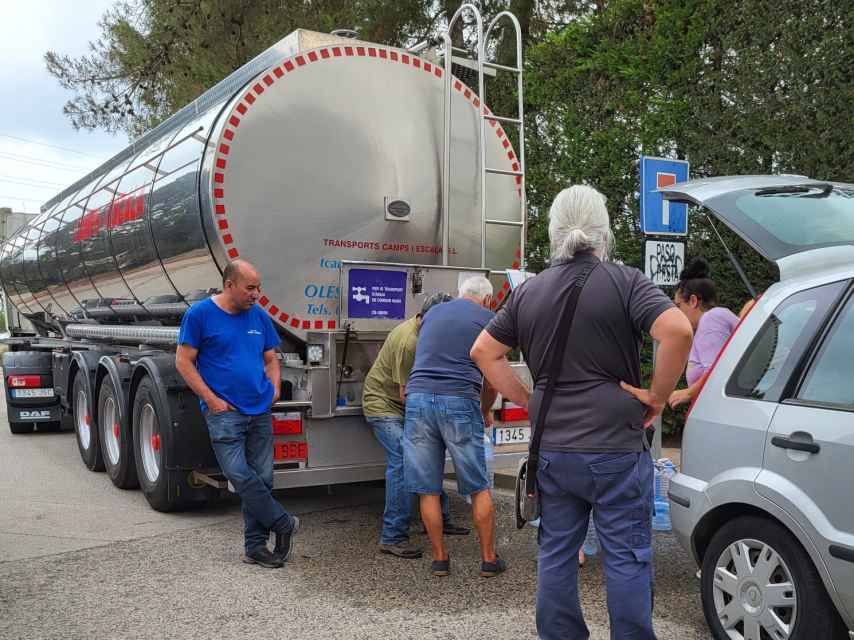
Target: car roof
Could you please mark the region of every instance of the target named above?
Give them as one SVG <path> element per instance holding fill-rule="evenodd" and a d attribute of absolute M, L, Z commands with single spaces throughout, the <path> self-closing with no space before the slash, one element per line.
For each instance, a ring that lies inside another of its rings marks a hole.
<path fill-rule="evenodd" d="M 788 174 L 778 175 L 746 175 L 724 176 L 694 179 L 660 188 L 664 198 L 673 201 L 686 201 L 697 204 L 730 192 L 751 188 L 758 189 L 771 188 L 781 186 L 802 185 L 812 183 L 826 183 L 802 175 Z"/>

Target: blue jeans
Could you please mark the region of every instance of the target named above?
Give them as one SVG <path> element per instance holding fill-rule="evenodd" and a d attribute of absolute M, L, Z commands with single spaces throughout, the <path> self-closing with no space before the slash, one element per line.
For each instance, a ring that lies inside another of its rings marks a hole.
<path fill-rule="evenodd" d="M 247 552 L 266 545 L 271 531 L 286 532 L 291 526 L 292 518 L 272 495 L 273 476 L 272 420 L 270 412 L 254 416 L 244 415 L 233 410 L 216 414 L 206 413 L 206 420 L 214 452 L 223 473 L 233 486 L 241 499 L 244 522 L 245 548 Z"/>
<path fill-rule="evenodd" d="M 409 541 L 409 530 L 412 508 L 413 494 L 406 490 L 404 479 L 404 459 L 403 454 L 404 418 L 397 416 L 366 416 L 366 420 L 372 427 L 376 438 L 385 450 L 387 466 L 386 473 L 385 501 L 381 539 L 381 544 L 394 544 Z M 444 522 L 449 522 L 449 502 L 447 494 L 442 491 L 441 502 Z"/>
<path fill-rule="evenodd" d="M 406 396 L 405 430 L 404 443 L 405 475 L 408 490 L 414 493 L 429 495 L 439 495 L 442 489 L 446 451 L 451 455 L 460 495 L 469 496 L 490 488 L 487 471 L 484 441 L 484 423 L 479 401 L 470 398 L 423 393 L 411 393 Z"/>
<path fill-rule="evenodd" d="M 653 463 L 649 453 L 588 454 L 541 451 L 537 477 L 541 500 L 540 538 L 536 616 L 538 633 L 541 640 L 587 640 L 589 635 L 579 603 L 577 580 L 577 556 L 586 534 L 591 506 L 603 557 L 611 632 L 611 638 L 622 640 L 655 640 L 652 624 L 652 590 L 653 574 L 651 536 L 651 519 L 653 500 Z"/>

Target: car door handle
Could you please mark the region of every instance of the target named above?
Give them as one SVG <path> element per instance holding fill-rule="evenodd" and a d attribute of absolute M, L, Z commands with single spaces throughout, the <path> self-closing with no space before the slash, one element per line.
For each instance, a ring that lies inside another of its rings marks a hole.
<path fill-rule="evenodd" d="M 801 451 L 816 454 L 820 452 L 820 446 L 816 443 L 796 441 L 789 438 L 778 436 L 774 436 L 771 440 L 771 444 L 780 448 Z"/>

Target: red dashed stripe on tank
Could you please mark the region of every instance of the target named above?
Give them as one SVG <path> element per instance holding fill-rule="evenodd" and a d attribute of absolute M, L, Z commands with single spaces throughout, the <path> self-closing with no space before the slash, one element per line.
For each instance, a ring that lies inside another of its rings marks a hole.
<path fill-rule="evenodd" d="M 393 50 L 376 47 L 330 46 L 300 54 L 284 61 L 265 74 L 234 107 L 222 135 L 223 140 L 219 144 L 214 164 L 219 171 L 214 173 L 214 207 L 217 218 L 217 226 L 223 244 L 228 247 L 227 254 L 230 259 L 238 258 L 240 254 L 227 219 L 228 214 L 224 200 L 226 182 L 227 158 L 242 118 L 264 92 L 266 87 L 272 86 L 276 81 L 308 64 L 345 56 L 350 57 L 355 56 L 372 58 L 411 66 L 415 71 L 427 73 L 441 80 L 444 69 L 414 56 Z M 333 330 L 337 327 L 336 320 L 309 320 L 294 316 L 272 303 L 265 295 L 259 299 L 259 304 L 266 309 L 270 315 L 284 325 L 303 330 L 322 329 Z M 478 97 L 458 79 L 452 85 L 457 92 L 462 94 L 475 109 L 480 109 L 481 103 Z M 511 146 L 501 126 L 495 120 L 488 120 L 490 126 L 495 132 L 499 139 L 505 139 L 502 145 L 506 150 Z M 515 162 L 515 156 L 511 148 L 507 154 L 514 171 L 518 171 L 519 164 Z M 509 283 L 505 281 L 497 297 L 501 301 L 509 287 Z M 521 197 L 522 176 L 516 176 L 517 194 Z M 519 267 L 520 252 L 517 248 L 513 269 Z M 487 107 L 483 106 L 484 113 L 492 114 Z M 496 308 L 496 301 L 491 306 Z"/>

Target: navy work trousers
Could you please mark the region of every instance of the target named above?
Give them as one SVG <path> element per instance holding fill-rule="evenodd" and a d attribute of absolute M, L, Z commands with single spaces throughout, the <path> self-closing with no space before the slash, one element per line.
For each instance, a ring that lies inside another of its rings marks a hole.
<path fill-rule="evenodd" d="M 541 501 L 536 619 L 539 637 L 543 640 L 588 640 L 589 634 L 579 602 L 577 579 L 578 569 L 577 556 L 586 534 L 591 507 L 603 555 L 612 640 L 654 640 L 651 611 L 653 574 L 651 539 L 651 521 L 653 501 L 653 463 L 649 452 L 600 454 L 541 451 L 537 477 Z"/>

